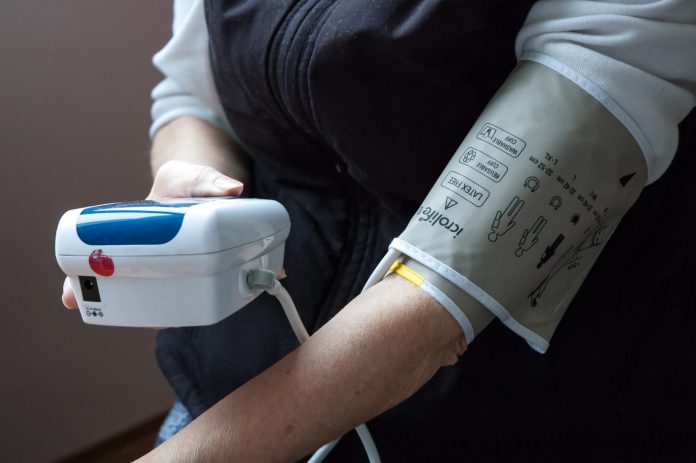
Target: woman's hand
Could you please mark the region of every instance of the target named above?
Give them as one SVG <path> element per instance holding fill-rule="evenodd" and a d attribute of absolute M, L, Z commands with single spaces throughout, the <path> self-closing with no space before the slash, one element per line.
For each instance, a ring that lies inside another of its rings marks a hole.
<path fill-rule="evenodd" d="M 232 196 L 241 195 L 243 188 L 242 182 L 231 178 L 211 167 L 175 160 L 167 162 L 160 167 L 156 173 L 152 188 L 147 199 L 152 200 L 157 200 L 169 198 L 201 197 Z"/>
<path fill-rule="evenodd" d="M 156 200 L 171 198 L 200 197 L 233 196 L 241 195 L 244 185 L 239 181 L 231 178 L 210 167 L 183 161 L 173 160 L 164 163 L 156 173 L 152 188 L 147 199 Z M 66 277 L 63 285 L 62 302 L 69 309 L 77 308 L 76 297 Z"/>

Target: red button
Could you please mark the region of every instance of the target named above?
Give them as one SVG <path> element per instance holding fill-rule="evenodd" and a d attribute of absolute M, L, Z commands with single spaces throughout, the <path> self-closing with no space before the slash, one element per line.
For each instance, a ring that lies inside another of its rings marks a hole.
<path fill-rule="evenodd" d="M 90 267 L 93 271 L 99 275 L 104 276 L 111 276 L 114 272 L 114 264 L 112 258 L 102 253 L 102 249 L 98 249 L 91 252 L 89 258 L 89 263 Z"/>

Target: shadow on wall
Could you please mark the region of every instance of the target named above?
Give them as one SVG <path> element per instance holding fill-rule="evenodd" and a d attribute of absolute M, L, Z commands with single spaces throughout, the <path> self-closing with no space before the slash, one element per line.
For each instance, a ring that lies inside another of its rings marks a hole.
<path fill-rule="evenodd" d="M 80 321 L 79 314 L 62 309 L 59 298 L 63 277 L 53 258 L 53 240 L 58 219 L 65 210 L 90 204 L 145 197 L 150 187 L 148 159 L 149 91 L 160 77 L 150 63 L 152 54 L 166 42 L 171 30 L 171 0 L 102 2 L 82 0 L 39 1 L 35 0 L 3 2 L 0 18 L 0 195 L 4 201 L 0 232 L 3 249 L 0 264 L 4 305 L 0 311 L 0 398 L 0 446 L 3 462 L 46 462 L 77 452 L 162 412 L 174 398 L 154 363 L 154 331 L 86 326 Z"/>

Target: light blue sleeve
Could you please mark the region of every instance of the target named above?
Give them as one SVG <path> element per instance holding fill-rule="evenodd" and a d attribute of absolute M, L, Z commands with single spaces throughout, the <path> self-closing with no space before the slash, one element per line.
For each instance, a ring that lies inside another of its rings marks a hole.
<path fill-rule="evenodd" d="M 596 90 L 593 95 L 629 130 L 641 147 L 648 166 L 648 184 L 662 175 L 669 165 L 676 151 L 678 140 L 678 125 L 696 104 L 696 0 L 611 0 L 597 1 L 575 0 L 540 0 L 535 3 L 517 37 L 516 50 L 519 59 L 533 60 L 547 65 L 584 88 L 591 87 Z"/>
<path fill-rule="evenodd" d="M 202 0 L 174 0 L 174 11 L 173 35 L 166 45 L 153 58 L 153 64 L 164 75 L 164 79 L 152 90 L 151 124 L 149 134 L 151 139 L 160 127 L 181 116 L 191 116 L 200 118 L 231 134 L 231 129 L 225 117 L 217 96 L 210 66 L 208 50 L 208 36 Z"/>

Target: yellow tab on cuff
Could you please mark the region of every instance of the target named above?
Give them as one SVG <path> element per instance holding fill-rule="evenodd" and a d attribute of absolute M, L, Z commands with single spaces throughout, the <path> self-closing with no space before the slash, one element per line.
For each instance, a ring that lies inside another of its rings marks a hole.
<path fill-rule="evenodd" d="M 423 277 L 412 269 L 401 262 L 397 260 L 391 265 L 390 270 L 404 278 L 417 286 L 421 286 L 424 281 L 425 281 Z"/>

